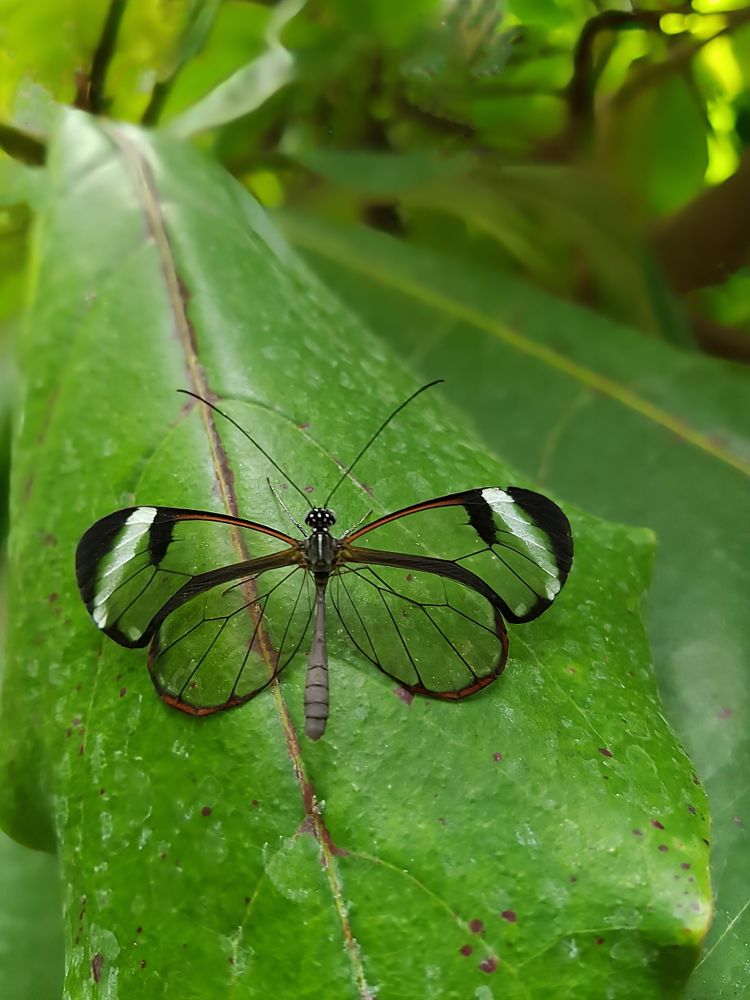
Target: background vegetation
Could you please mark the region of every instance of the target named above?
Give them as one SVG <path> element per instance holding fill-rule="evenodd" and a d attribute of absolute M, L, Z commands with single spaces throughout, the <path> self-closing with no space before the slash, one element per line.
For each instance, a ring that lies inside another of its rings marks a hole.
<path fill-rule="evenodd" d="M 420 378 L 449 377 L 444 390 L 483 442 L 522 476 L 597 516 L 653 529 L 658 544 L 645 617 L 664 714 L 707 788 L 712 817 L 714 920 L 695 971 L 687 982 L 693 952 L 645 996 L 670 996 L 683 988 L 693 1000 L 738 996 L 747 989 L 750 869 L 746 824 L 750 823 L 748 665 L 750 557 L 748 523 L 750 304 L 750 6 L 700 0 L 689 3 L 607 3 L 584 0 L 284 0 L 279 4 L 229 0 L 68 0 L 0 3 L 0 316 L 2 323 L 0 472 L 8 480 L 11 407 L 33 388 L 36 362 L 25 356 L 20 390 L 13 359 L 26 303 L 49 277 L 32 236 L 36 214 L 49 212 L 50 187 L 76 201 L 76 177 L 60 131 L 64 108 L 160 131 L 167 192 L 179 202 L 174 143 L 196 148 L 253 194 L 331 292 Z M 59 996 L 62 963 L 55 862 L 7 841 L 0 845 L 0 980 L 11 998 Z M 207 203 L 213 183 L 220 217 L 225 180 L 192 167 Z M 222 249 L 204 246 L 204 265 L 219 276 Z M 670 769 L 679 751 L 669 748 L 653 762 L 657 771 Z M 48 242 L 60 265 L 73 247 Z M 593 977 L 577 996 L 602 996 Z M 388 393 L 372 383 L 373 413 Z M 709 922 L 705 912 L 690 941 L 698 941 Z M 627 568 L 612 555 L 611 580 Z M 367 344 L 352 327 L 350 349 Z M 59 153 L 47 159 L 53 134 Z"/>

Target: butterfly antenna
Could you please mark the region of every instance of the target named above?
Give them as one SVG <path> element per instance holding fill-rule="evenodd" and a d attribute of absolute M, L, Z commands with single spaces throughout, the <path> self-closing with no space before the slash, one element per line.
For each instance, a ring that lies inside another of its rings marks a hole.
<path fill-rule="evenodd" d="M 420 394 L 430 388 L 445 381 L 444 379 L 437 379 L 421 387 L 412 394 L 394 410 L 390 414 L 361 449 L 353 460 L 340 477 L 328 495 L 323 506 L 328 507 L 330 500 L 343 481 L 347 478 L 357 463 L 370 447 L 389 423 L 393 420 L 395 416 Z"/>
<path fill-rule="evenodd" d="M 264 455 L 273 466 L 290 484 L 300 495 L 304 500 L 307 507 L 309 508 L 309 500 L 305 493 L 301 490 L 291 478 L 256 440 L 236 421 L 230 416 L 210 401 L 199 395 L 189 390 L 179 389 L 178 392 L 192 397 L 198 400 L 223 417 L 230 423 Z"/>

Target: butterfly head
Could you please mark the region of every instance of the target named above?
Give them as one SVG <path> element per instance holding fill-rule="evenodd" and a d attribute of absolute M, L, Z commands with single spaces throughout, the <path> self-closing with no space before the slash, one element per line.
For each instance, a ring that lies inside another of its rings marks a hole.
<path fill-rule="evenodd" d="M 310 509 L 305 519 L 305 523 L 314 530 L 327 530 L 337 521 L 334 512 L 328 508 L 320 507 L 315 507 Z"/>

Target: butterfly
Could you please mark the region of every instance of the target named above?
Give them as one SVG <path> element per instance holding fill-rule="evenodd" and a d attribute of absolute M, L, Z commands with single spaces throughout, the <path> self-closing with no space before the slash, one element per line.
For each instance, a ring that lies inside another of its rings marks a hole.
<path fill-rule="evenodd" d="M 323 735 L 329 712 L 328 644 L 331 621 L 336 635 L 409 694 L 457 702 L 482 690 L 501 675 L 508 656 L 506 621 L 515 624 L 533 621 L 551 605 L 565 584 L 573 559 L 572 529 L 563 511 L 547 497 L 524 488 L 488 486 L 417 502 L 336 535 L 330 499 L 386 425 L 433 381 L 419 389 L 387 417 L 335 483 L 323 505 L 310 507 L 306 496 L 248 432 L 214 404 L 184 389 L 237 427 L 300 494 L 309 508 L 301 526 L 269 481 L 269 486 L 302 537 L 225 513 L 152 505 L 126 507 L 97 520 L 82 536 L 76 552 L 76 576 L 81 596 L 96 626 L 125 648 L 149 647 L 148 668 L 158 694 L 166 704 L 194 716 L 205 716 L 244 704 L 265 689 L 300 652 L 308 652 L 304 702 L 306 736 L 315 741 Z"/>

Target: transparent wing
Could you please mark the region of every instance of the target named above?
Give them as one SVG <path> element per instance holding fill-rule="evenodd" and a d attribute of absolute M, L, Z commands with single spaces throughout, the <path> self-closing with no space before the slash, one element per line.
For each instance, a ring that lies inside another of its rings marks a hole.
<path fill-rule="evenodd" d="M 148 666 L 157 691 L 168 704 L 192 714 L 204 715 L 239 705 L 256 695 L 290 662 L 302 644 L 311 620 L 312 604 L 300 544 L 291 537 L 262 525 L 214 513 L 162 507 L 137 507 L 114 512 L 92 526 L 82 538 L 77 551 L 77 577 L 82 596 L 96 625 L 108 636 L 127 647 L 150 645 Z"/>
<path fill-rule="evenodd" d="M 497 605 L 506 619 L 515 623 L 531 621 L 546 610 L 563 587 L 572 563 L 573 543 L 568 519 L 559 507 L 543 495 L 525 489 L 488 487 L 440 497 L 389 514 L 346 535 L 346 560 L 369 563 L 391 563 L 400 552 L 439 559 L 442 569 L 433 563 L 433 571 L 456 575 L 451 567 L 461 568 L 483 581 L 497 598 Z"/>
<path fill-rule="evenodd" d="M 77 579 L 81 595 L 96 625 L 111 638 L 124 646 L 135 647 L 147 645 L 164 619 L 179 606 L 214 586 L 246 578 L 276 567 L 299 563 L 301 550 L 298 542 L 283 533 L 256 523 L 214 513 L 163 507 L 134 507 L 114 512 L 96 523 L 83 535 L 76 553 Z M 280 541 L 288 547 L 279 550 Z"/>
<path fill-rule="evenodd" d="M 188 713 L 202 716 L 243 704 L 264 689 L 303 648 L 312 617 L 313 604 L 309 574 L 299 566 L 272 569 L 229 585 L 217 585 L 178 607 L 166 617 L 154 635 L 149 652 L 148 666 L 156 689 L 165 702 Z"/>
<path fill-rule="evenodd" d="M 356 647 L 362 655 L 384 673 L 415 694 L 450 700 L 464 698 L 485 687 L 501 674 L 507 657 L 507 636 L 500 611 L 486 596 L 462 582 L 407 566 L 357 566 L 351 565 L 334 574 L 329 584 L 330 599 L 340 626 L 339 633 Z"/>

